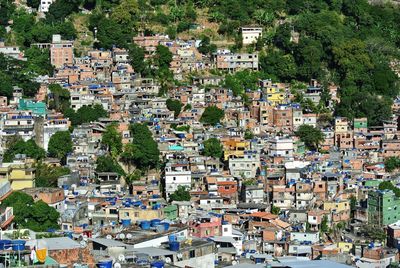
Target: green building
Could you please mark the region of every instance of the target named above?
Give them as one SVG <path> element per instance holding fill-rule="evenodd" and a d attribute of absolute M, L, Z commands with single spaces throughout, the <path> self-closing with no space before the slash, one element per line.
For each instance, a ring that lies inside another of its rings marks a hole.
<path fill-rule="evenodd" d="M 174 219 L 175 221 L 178 216 L 178 207 L 175 205 L 169 205 L 165 207 L 164 208 L 164 214 L 166 218 L 173 221 Z"/>
<path fill-rule="evenodd" d="M 20 99 L 19 101 L 18 110 L 25 111 L 32 111 L 33 114 L 39 116 L 45 116 L 47 112 L 46 108 L 46 104 L 42 102 L 35 102 L 31 100 Z"/>
<path fill-rule="evenodd" d="M 397 222 L 400 218 L 400 198 L 397 198 L 393 192 L 389 190 L 377 190 L 368 192 L 368 202 L 367 200 L 368 208 L 368 221 L 370 224 L 383 225 L 388 225 Z"/>

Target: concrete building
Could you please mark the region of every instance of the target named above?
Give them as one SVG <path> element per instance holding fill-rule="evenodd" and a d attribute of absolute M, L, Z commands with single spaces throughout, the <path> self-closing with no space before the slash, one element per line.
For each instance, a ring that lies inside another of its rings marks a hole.
<path fill-rule="evenodd" d="M 396 222 L 400 220 L 400 212 L 399 214 L 400 206 L 400 199 L 396 197 L 392 191 L 386 190 L 383 191 L 377 190 L 368 192 L 368 197 L 367 201 L 368 209 L 368 222 L 370 223 L 377 224 L 382 226 L 391 224 Z"/>
<path fill-rule="evenodd" d="M 72 65 L 73 63 L 74 58 L 73 51 L 73 42 L 71 41 L 62 40 L 60 35 L 53 35 L 50 50 L 50 56 L 51 64 L 56 67 L 61 67 L 65 65 Z"/>
<path fill-rule="evenodd" d="M 258 53 L 242 53 L 218 52 L 215 56 L 215 60 L 217 69 L 226 71 L 233 72 L 240 70 L 258 70 Z"/>
<path fill-rule="evenodd" d="M 263 30 L 261 27 L 242 27 L 241 29 L 242 39 L 243 45 L 247 45 L 251 44 L 256 43 L 259 38 L 262 38 L 262 34 Z"/>
<path fill-rule="evenodd" d="M 55 1 L 53 0 L 41 0 L 40 3 L 39 8 L 39 12 L 46 13 L 50 10 L 49 9 L 50 5 Z"/>

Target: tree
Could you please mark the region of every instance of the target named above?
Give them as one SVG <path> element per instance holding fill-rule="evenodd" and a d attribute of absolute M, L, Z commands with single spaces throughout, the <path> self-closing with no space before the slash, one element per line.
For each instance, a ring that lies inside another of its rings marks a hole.
<path fill-rule="evenodd" d="M 388 181 L 384 181 L 380 183 L 378 188 L 380 189 L 378 190 L 390 190 L 394 192 L 396 196 L 396 197 L 400 197 L 400 188 L 396 187 L 392 182 Z"/>
<path fill-rule="evenodd" d="M 64 112 L 65 111 L 69 108 L 70 104 L 70 95 L 69 91 L 65 88 L 62 87 L 58 84 L 52 84 L 48 86 L 51 93 L 52 100 L 50 101 L 49 102 L 49 107 L 50 109 L 54 109 L 60 112 Z"/>
<path fill-rule="evenodd" d="M 120 4 L 116 7 L 114 9 L 111 15 L 111 18 L 117 22 L 121 24 L 126 26 L 131 24 L 133 18 L 138 15 L 139 10 L 139 6 L 137 0 L 121 0 Z"/>
<path fill-rule="evenodd" d="M 122 152 L 122 137 L 121 133 L 118 132 L 116 124 L 111 124 L 107 126 L 105 131 L 102 135 L 102 139 L 101 143 L 106 146 L 108 151 L 114 159 Z"/>
<path fill-rule="evenodd" d="M 65 110 L 64 115 L 71 120 L 71 124 L 74 126 L 84 123 L 94 122 L 95 121 L 102 117 L 107 117 L 108 115 L 107 111 L 105 110 L 104 110 L 103 106 L 99 104 L 96 104 L 92 106 L 87 106 L 85 105 L 80 108 L 75 112 L 73 109 L 69 108 Z"/>
<path fill-rule="evenodd" d="M 218 139 L 214 138 L 210 138 L 204 142 L 204 149 L 203 153 L 205 156 L 209 156 L 217 158 L 221 158 L 223 155 L 223 147 Z"/>
<path fill-rule="evenodd" d="M 254 137 L 254 135 L 250 129 L 246 129 L 244 136 L 245 139 L 248 140 L 252 140 Z"/>
<path fill-rule="evenodd" d="M 125 173 L 123 169 L 120 165 L 115 159 L 110 156 L 106 155 L 102 156 L 99 156 L 96 160 L 96 172 L 113 172 L 117 173 L 121 176 L 125 176 Z"/>
<path fill-rule="evenodd" d="M 161 68 L 169 68 L 170 66 L 170 64 L 173 58 L 173 56 L 168 47 L 162 45 L 158 45 L 156 48 L 155 57 L 155 61 L 158 67 Z"/>
<path fill-rule="evenodd" d="M 198 48 L 198 50 L 199 52 L 205 55 L 210 54 L 216 51 L 217 50 L 217 46 L 213 44 L 210 43 L 210 37 L 204 35 Z"/>
<path fill-rule="evenodd" d="M 136 165 L 137 168 L 144 170 L 157 167 L 159 163 L 159 154 L 160 154 L 157 143 L 153 140 L 152 134 L 148 127 L 144 124 L 136 123 L 130 126 L 130 130 L 132 139 L 132 143 L 126 145 L 124 151 L 121 156 L 122 160 L 126 163 Z"/>
<path fill-rule="evenodd" d="M 6 199 L 2 201 L 1 206 L 3 208 L 9 207 L 13 207 L 14 215 L 14 223 L 16 223 L 19 228 L 27 228 L 37 232 L 43 232 L 49 229 L 59 229 L 58 223 L 59 214 L 56 209 L 49 206 L 41 200 L 34 202 L 33 198 L 29 195 L 22 192 L 17 191 L 9 195 Z"/>
<path fill-rule="evenodd" d="M 34 159 L 37 160 L 43 159 L 46 155 L 46 154 L 45 150 L 39 147 L 34 140 L 31 139 L 25 142 L 21 137 L 17 136 L 8 146 L 8 148 L 5 152 L 3 156 L 3 161 L 6 162 L 11 162 L 13 161 L 16 154 L 22 154 L 26 155 L 26 156 Z"/>
<path fill-rule="evenodd" d="M 173 99 L 167 99 L 166 103 L 167 109 L 174 112 L 175 119 L 179 115 L 182 109 L 183 105 L 179 100 Z"/>
<path fill-rule="evenodd" d="M 215 125 L 219 123 L 224 117 L 224 111 L 215 106 L 208 106 L 204 111 L 200 119 L 200 122 L 210 125 Z"/>
<path fill-rule="evenodd" d="M 58 185 L 58 178 L 65 175 L 70 174 L 70 169 L 66 167 L 54 167 L 41 162 L 37 162 L 35 166 L 36 171 L 35 174 L 35 181 L 36 187 L 57 187 Z"/>
<path fill-rule="evenodd" d="M 391 172 L 396 169 L 400 168 L 400 158 L 396 157 L 390 157 L 386 159 L 385 160 L 385 169 L 387 172 Z"/>
<path fill-rule="evenodd" d="M 306 147 L 310 150 L 317 150 L 321 142 L 324 141 L 324 135 L 321 130 L 309 125 L 301 125 L 295 133 L 300 139 L 300 140 L 304 142 Z"/>
<path fill-rule="evenodd" d="M 320 231 L 323 233 L 327 233 L 329 230 L 328 221 L 328 217 L 325 215 L 324 215 L 321 222 L 321 226 Z"/>
<path fill-rule="evenodd" d="M 61 160 L 65 164 L 68 153 L 72 152 L 73 148 L 73 145 L 70 133 L 69 131 L 58 131 L 50 137 L 49 143 L 48 146 L 48 153 L 50 157 L 55 157 L 61 159 Z"/>
<path fill-rule="evenodd" d="M 65 18 L 71 14 L 79 11 L 79 8 L 80 0 L 59 0 L 55 1 L 50 5 L 49 10 L 46 15 L 46 20 L 52 23 L 59 21 L 63 22 Z"/>
<path fill-rule="evenodd" d="M 180 185 L 179 185 L 176 191 L 170 195 L 170 201 L 190 201 L 191 197 L 189 191 L 184 187 Z"/>
<path fill-rule="evenodd" d="M 141 73 L 145 70 L 146 66 L 145 61 L 145 50 L 141 47 L 135 44 L 131 44 L 133 45 L 130 45 L 128 50 L 130 62 L 136 73 Z"/>
<path fill-rule="evenodd" d="M 280 208 L 273 205 L 272 205 L 271 209 L 271 213 L 275 215 L 279 215 L 281 210 Z"/>

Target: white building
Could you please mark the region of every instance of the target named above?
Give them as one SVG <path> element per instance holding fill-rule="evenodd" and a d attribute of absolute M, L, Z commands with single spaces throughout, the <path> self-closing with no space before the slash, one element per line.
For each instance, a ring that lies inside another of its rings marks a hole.
<path fill-rule="evenodd" d="M 247 45 L 252 44 L 257 42 L 257 39 L 262 37 L 262 35 L 263 29 L 260 27 L 242 27 L 241 30 L 242 35 L 243 45 Z"/>
<path fill-rule="evenodd" d="M 49 9 L 50 5 L 55 1 L 53 0 L 41 0 L 39 7 L 39 12 L 45 13 L 49 11 Z"/>
<path fill-rule="evenodd" d="M 293 156 L 294 149 L 293 140 L 292 138 L 287 138 L 275 137 L 269 141 L 270 145 L 268 151 L 269 156 L 280 156 L 288 158 L 292 158 Z"/>
<path fill-rule="evenodd" d="M 188 162 L 177 162 L 175 163 L 167 163 L 167 164 L 165 168 L 165 187 L 167 198 L 178 189 L 178 186 L 182 186 L 188 188 L 186 189 L 191 189 L 191 172 L 190 167 Z"/>
<path fill-rule="evenodd" d="M 244 153 L 244 157 L 240 158 L 229 158 L 229 166 L 230 174 L 235 177 L 252 178 L 256 177 L 257 170 L 260 166 L 260 155 L 255 151 L 245 151 Z"/>

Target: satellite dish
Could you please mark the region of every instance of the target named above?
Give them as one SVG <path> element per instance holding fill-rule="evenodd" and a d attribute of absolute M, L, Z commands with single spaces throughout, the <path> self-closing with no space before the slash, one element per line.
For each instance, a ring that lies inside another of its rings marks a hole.
<path fill-rule="evenodd" d="M 125 239 L 125 234 L 121 233 L 119 236 L 120 239 Z"/>
<path fill-rule="evenodd" d="M 115 268 L 121 268 L 121 264 L 120 263 L 116 263 L 112 266 Z"/>
<path fill-rule="evenodd" d="M 182 219 L 181 222 L 182 224 L 186 224 L 187 223 L 186 219 Z"/>
<path fill-rule="evenodd" d="M 127 239 L 132 239 L 133 235 L 132 237 L 132 234 L 128 233 L 126 236 Z"/>
<path fill-rule="evenodd" d="M 111 235 L 107 235 L 106 238 L 107 239 L 112 239 L 112 236 Z"/>
<path fill-rule="evenodd" d="M 124 262 L 125 260 L 125 255 L 121 254 L 118 255 L 118 259 L 120 262 Z"/>
<path fill-rule="evenodd" d="M 182 253 L 178 253 L 177 256 L 180 260 L 183 256 Z"/>
<path fill-rule="evenodd" d="M 171 263 L 172 261 L 170 257 L 166 257 L 165 260 L 166 263 Z"/>
<path fill-rule="evenodd" d="M 87 244 L 87 242 L 83 240 L 81 241 L 80 242 L 80 247 L 82 248 L 86 248 Z"/>
<path fill-rule="evenodd" d="M 234 260 L 233 262 L 232 260 L 232 264 L 231 262 L 232 266 L 233 266 L 237 264 L 238 262 Z"/>

